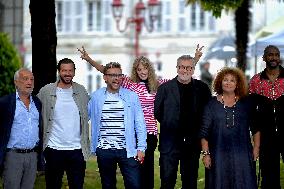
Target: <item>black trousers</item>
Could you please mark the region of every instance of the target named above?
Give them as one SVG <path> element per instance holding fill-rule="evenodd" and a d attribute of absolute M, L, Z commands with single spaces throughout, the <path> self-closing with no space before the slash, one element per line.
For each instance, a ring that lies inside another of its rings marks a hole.
<path fill-rule="evenodd" d="M 260 161 L 261 179 L 261 188 L 264 189 L 279 189 L 281 188 L 280 183 L 280 154 L 278 150 L 266 150 L 260 153 Z M 282 160 L 284 157 L 284 153 L 282 153 Z"/>
<path fill-rule="evenodd" d="M 182 189 L 197 189 L 197 185 L 198 173 L 200 153 L 199 149 L 196 145 L 190 144 L 180 144 L 179 147 L 167 153 L 160 153 L 160 171 L 161 185 L 161 189 L 174 189 L 175 187 L 176 181 L 179 162 L 180 162 L 180 171 L 182 183 Z"/>
<path fill-rule="evenodd" d="M 156 135 L 151 134 L 147 134 L 147 148 L 145 152 L 145 156 L 143 164 L 141 165 L 142 187 L 144 189 L 153 189 L 154 187 L 154 153 L 157 146 L 158 139 Z"/>
<path fill-rule="evenodd" d="M 61 189 L 63 175 L 65 170 L 66 172 L 69 188 L 72 189 L 83 189 L 84 179 L 85 175 L 86 163 L 83 156 L 82 151 L 81 149 L 71 150 L 58 150 L 47 147 L 44 152 L 44 156 L 46 161 L 45 171 L 46 185 L 46 189 Z"/>

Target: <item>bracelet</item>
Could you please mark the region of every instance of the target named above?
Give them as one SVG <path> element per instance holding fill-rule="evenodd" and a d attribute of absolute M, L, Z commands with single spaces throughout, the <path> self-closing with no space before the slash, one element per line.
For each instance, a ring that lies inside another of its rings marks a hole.
<path fill-rule="evenodd" d="M 205 150 L 207 151 L 201 151 L 202 156 L 205 157 L 206 155 L 210 155 L 210 154 L 209 150 Z"/>

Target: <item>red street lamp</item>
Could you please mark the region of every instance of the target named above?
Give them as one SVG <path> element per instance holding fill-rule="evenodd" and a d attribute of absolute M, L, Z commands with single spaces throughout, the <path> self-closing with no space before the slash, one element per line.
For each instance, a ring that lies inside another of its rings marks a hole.
<path fill-rule="evenodd" d="M 122 30 L 120 27 L 120 24 L 119 24 L 122 17 L 123 7 L 124 6 L 121 0 L 113 0 L 112 4 L 112 8 L 113 16 L 116 22 L 116 26 L 118 31 L 121 32 L 125 32 L 131 22 L 135 24 L 135 57 L 139 56 L 139 33 L 140 35 L 142 28 L 143 23 L 148 32 L 152 32 L 154 28 L 154 27 L 153 23 L 160 17 L 161 9 L 161 5 L 159 1 L 160 0 L 148 0 L 149 18 L 149 27 L 146 23 L 145 16 L 145 12 L 146 8 L 142 0 L 140 0 L 136 3 L 134 12 L 134 16 L 127 18 L 125 26 Z"/>

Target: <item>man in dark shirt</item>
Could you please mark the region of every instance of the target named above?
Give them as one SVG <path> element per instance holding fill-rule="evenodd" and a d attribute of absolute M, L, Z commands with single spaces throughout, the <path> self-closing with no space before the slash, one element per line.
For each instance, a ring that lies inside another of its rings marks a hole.
<path fill-rule="evenodd" d="M 265 48 L 263 56 L 263 61 L 266 62 L 266 68 L 261 72 L 253 76 L 250 82 L 250 93 L 256 101 L 257 107 L 257 111 L 259 114 L 257 122 L 257 126 L 261 136 L 260 141 L 260 166 L 262 179 L 261 188 L 264 189 L 280 189 L 280 168 L 279 157 L 280 153 L 284 158 L 284 148 L 280 140 L 284 138 L 284 70 L 280 63 L 280 51 L 276 46 L 270 45 Z"/>
<path fill-rule="evenodd" d="M 183 55 L 177 59 L 177 70 L 178 76 L 171 80 L 161 85 L 158 89 L 154 104 L 154 113 L 156 118 L 160 124 L 159 147 L 160 155 L 160 164 L 161 186 L 162 189 L 168 188 L 173 189 L 175 186 L 177 175 L 178 166 L 180 160 L 180 168 L 182 183 L 182 188 L 196 189 L 197 185 L 200 151 L 200 141 L 198 138 L 198 134 L 202 118 L 203 108 L 209 100 L 211 96 L 210 90 L 206 84 L 199 80 L 193 79 L 192 76 L 194 74 L 195 66 L 193 58 L 188 55 Z"/>

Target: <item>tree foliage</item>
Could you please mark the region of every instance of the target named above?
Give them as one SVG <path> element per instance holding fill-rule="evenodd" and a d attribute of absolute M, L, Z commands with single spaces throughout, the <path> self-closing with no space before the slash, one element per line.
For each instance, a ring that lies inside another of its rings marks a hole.
<path fill-rule="evenodd" d="M 216 17 L 221 17 L 222 10 L 226 10 L 227 11 L 231 10 L 235 10 L 239 7 L 240 7 L 243 1 L 244 0 L 187 0 L 187 2 L 188 4 L 193 3 L 200 3 L 202 8 L 207 11 L 212 11 L 212 14 Z"/>
<path fill-rule="evenodd" d="M 193 3 L 200 3 L 202 8 L 207 11 L 212 11 L 212 13 L 216 18 L 221 17 L 222 10 L 226 10 L 227 11 L 231 10 L 235 10 L 242 5 L 242 4 L 244 0 L 187 0 L 187 2 L 188 4 Z M 266 0 L 254 0 L 256 2 L 263 2 Z M 284 2 L 284 0 L 277 0 L 280 2 Z"/>
<path fill-rule="evenodd" d="M 3 96 L 7 94 L 11 93 L 15 91 L 14 82 L 14 74 L 21 66 L 21 60 L 18 53 L 17 53 L 16 49 L 11 42 L 7 34 L 3 33 L 0 33 L 0 96 Z"/>

